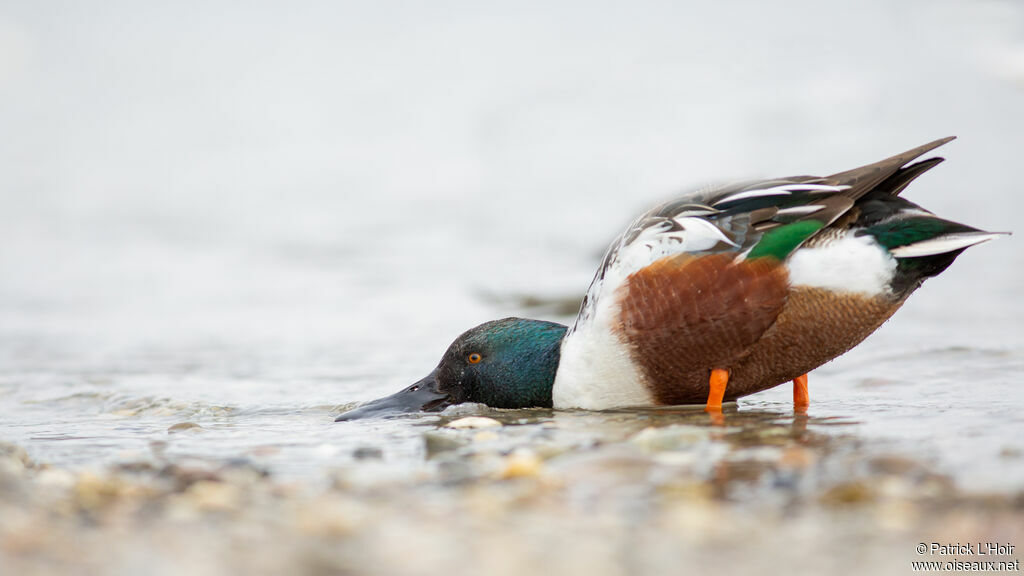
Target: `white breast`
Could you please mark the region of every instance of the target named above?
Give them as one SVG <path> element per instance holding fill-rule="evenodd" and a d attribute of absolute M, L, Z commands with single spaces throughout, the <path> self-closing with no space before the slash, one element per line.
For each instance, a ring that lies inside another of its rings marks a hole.
<path fill-rule="evenodd" d="M 604 297 L 587 326 L 570 334 L 562 341 L 560 361 L 553 387 L 553 407 L 558 408 L 579 408 L 594 410 L 634 406 L 649 406 L 654 404 L 654 400 L 644 384 L 644 379 L 632 360 L 628 349 L 611 328 L 609 303 L 617 298 Z"/>

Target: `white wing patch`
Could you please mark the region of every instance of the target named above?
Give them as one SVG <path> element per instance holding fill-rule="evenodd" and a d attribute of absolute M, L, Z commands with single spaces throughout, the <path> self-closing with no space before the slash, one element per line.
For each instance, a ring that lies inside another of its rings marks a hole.
<path fill-rule="evenodd" d="M 826 207 L 822 205 L 804 205 L 802 206 L 796 206 L 779 210 L 776 215 L 779 216 L 800 216 L 809 215 L 822 210 Z"/>
<path fill-rule="evenodd" d="M 690 243 L 687 248 L 687 252 L 708 250 L 714 247 L 719 242 L 725 243 L 734 247 L 740 246 L 726 236 L 724 232 L 709 221 L 702 218 L 690 216 L 680 217 L 677 216 L 674 220 L 690 235 Z"/>
<path fill-rule="evenodd" d="M 765 189 L 763 190 L 753 190 L 734 194 L 721 199 L 715 202 L 716 205 L 720 205 L 728 202 L 759 197 L 786 195 L 790 195 L 792 193 L 788 190 Z"/>
<path fill-rule="evenodd" d="M 738 200 L 761 197 L 785 195 L 790 195 L 795 192 L 828 192 L 835 193 L 849 188 L 849 186 L 836 186 L 821 184 L 785 184 L 783 185 L 762 189 L 745 191 L 730 195 L 715 201 L 715 206 Z"/>

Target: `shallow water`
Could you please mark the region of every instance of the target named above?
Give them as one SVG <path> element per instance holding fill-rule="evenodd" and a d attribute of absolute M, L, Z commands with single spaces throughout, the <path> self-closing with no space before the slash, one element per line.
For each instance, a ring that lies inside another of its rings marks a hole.
<path fill-rule="evenodd" d="M 173 462 L 196 459 L 213 463 L 245 458 L 276 476 L 317 481 L 325 471 L 350 465 L 358 448 L 378 447 L 388 462 L 413 466 L 424 458 L 423 431 L 435 427 L 440 416 L 428 415 L 391 419 L 333 423 L 333 416 L 362 399 L 388 393 L 402 382 L 373 375 L 343 378 L 312 375 L 272 378 L 224 373 L 222 369 L 197 366 L 164 367 L 158 374 L 125 366 L 117 369 L 70 369 L 54 374 L 24 370 L 6 374 L 0 384 L 3 439 L 25 446 L 36 459 L 64 466 L 94 468 L 131 461 Z M 977 348 L 939 348 L 889 353 L 874 341 L 856 354 L 816 371 L 812 378 L 813 402 L 805 426 L 817 434 L 861 437 L 867 449 L 895 451 L 933 464 L 968 489 L 1017 491 L 1024 481 L 1024 417 L 1020 414 L 1019 385 L 1012 375 L 1020 373 L 1024 363 L 1019 351 Z M 756 428 L 793 420 L 788 387 L 742 399 L 727 417 L 727 424 Z M 466 405 L 449 412 L 498 414 L 503 421 L 534 420 L 530 411 L 494 411 Z M 590 415 L 592 441 L 602 439 L 605 415 Z M 535 427 L 569 417 L 555 411 L 521 426 Z M 648 425 L 651 414 L 641 411 L 635 415 L 634 433 Z M 684 420 L 703 427 L 711 424 L 700 411 Z M 145 361 L 167 366 L 177 362 L 148 356 Z M 659 416 L 662 425 L 672 421 L 674 416 Z M 883 332 L 875 341 L 893 337 Z"/>

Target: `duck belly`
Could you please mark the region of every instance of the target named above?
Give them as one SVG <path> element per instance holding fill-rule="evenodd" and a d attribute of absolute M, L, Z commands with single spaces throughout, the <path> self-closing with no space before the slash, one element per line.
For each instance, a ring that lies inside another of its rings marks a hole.
<path fill-rule="evenodd" d="M 886 295 L 868 295 L 859 293 L 837 292 L 824 288 L 793 287 L 785 306 L 776 321 L 740 362 L 732 368 L 725 398 L 731 400 L 767 389 L 792 380 L 830 361 L 855 347 L 876 330 L 898 310 L 906 299 Z M 693 398 L 689 401 L 699 402 L 706 399 L 706 393 Z"/>
<path fill-rule="evenodd" d="M 904 300 L 882 295 L 875 296 L 853 293 L 837 293 L 824 288 L 794 287 L 774 324 L 740 357 L 726 367 L 730 374 L 724 397 L 728 402 L 790 381 L 845 353 L 863 341 L 899 309 Z M 679 374 L 670 382 L 653 383 L 652 389 L 656 390 L 656 403 L 664 405 L 705 403 L 708 395 L 710 367 L 696 368 Z"/>
<path fill-rule="evenodd" d="M 898 263 L 873 237 L 849 230 L 824 233 L 793 253 L 787 264 L 791 288 L 785 305 L 776 321 L 754 345 L 732 366 L 725 398 L 730 400 L 773 387 L 802 375 L 852 349 L 877 329 L 901 307 L 909 292 L 896 296 L 890 288 Z"/>

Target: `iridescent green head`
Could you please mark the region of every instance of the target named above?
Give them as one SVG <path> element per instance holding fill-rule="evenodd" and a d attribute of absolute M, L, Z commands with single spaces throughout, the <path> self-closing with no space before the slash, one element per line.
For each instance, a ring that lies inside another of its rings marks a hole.
<path fill-rule="evenodd" d="M 482 324 L 462 334 L 450 345 L 433 373 L 396 394 L 367 403 L 338 417 L 338 421 L 419 411 L 439 411 L 450 405 L 466 402 L 476 402 L 499 408 L 552 407 L 552 389 L 560 355 L 560 344 L 568 327 L 557 323 L 517 318 L 507 318 Z"/>

